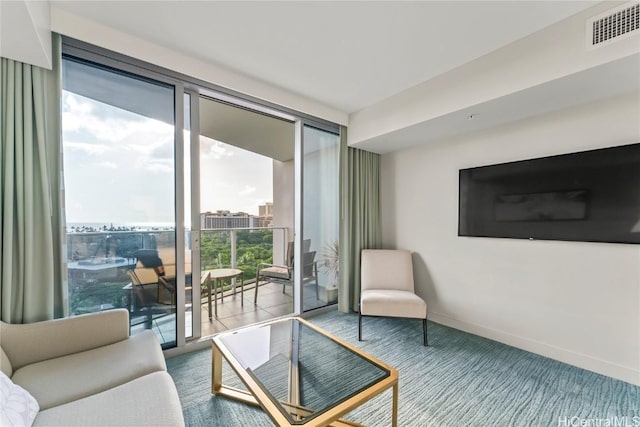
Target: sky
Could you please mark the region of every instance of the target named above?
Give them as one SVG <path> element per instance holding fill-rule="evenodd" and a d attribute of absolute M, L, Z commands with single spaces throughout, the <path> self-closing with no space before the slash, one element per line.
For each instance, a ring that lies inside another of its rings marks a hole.
<path fill-rule="evenodd" d="M 154 223 L 172 223 L 174 219 L 174 138 L 172 125 L 69 92 L 63 91 L 63 137 L 66 213 L 67 223 L 95 223 L 116 225 Z M 272 159 L 201 136 L 201 211 L 224 209 L 234 211 L 242 211 L 258 215 L 258 205 L 272 200 Z M 188 133 L 184 139 L 189 142 Z"/>

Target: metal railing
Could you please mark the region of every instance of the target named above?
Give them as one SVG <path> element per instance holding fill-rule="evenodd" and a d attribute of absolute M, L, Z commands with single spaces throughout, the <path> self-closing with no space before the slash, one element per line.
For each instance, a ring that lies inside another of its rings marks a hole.
<path fill-rule="evenodd" d="M 71 314 L 78 314 L 118 307 L 126 307 L 128 303 L 126 299 L 128 293 L 123 291 L 130 282 L 127 272 L 136 266 L 136 252 L 141 249 L 157 249 L 164 264 L 175 264 L 175 229 L 159 229 L 157 230 L 119 230 L 71 231 L 67 233 L 68 278 L 70 307 Z M 252 228 L 234 228 L 201 230 L 201 270 L 228 267 L 242 269 L 246 283 L 251 283 L 255 277 L 257 264 L 262 262 L 284 264 L 289 229 L 282 227 L 256 227 Z M 186 242 L 192 241 L 188 235 Z"/>
<path fill-rule="evenodd" d="M 267 263 L 284 264 L 288 237 L 288 229 L 284 227 L 250 227 L 246 228 L 225 228 L 200 230 L 201 270 L 230 267 L 242 270 L 245 274 L 245 281 L 250 282 L 255 278 L 256 268 L 259 263 Z"/>

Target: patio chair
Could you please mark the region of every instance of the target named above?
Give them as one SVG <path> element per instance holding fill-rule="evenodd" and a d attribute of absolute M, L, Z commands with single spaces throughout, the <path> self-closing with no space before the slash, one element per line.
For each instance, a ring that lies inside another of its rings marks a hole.
<path fill-rule="evenodd" d="M 257 303 L 259 283 L 261 279 L 268 282 L 281 283 L 283 286 L 283 294 L 285 291 L 285 286 L 294 284 L 294 242 L 288 242 L 286 260 L 286 265 L 278 265 L 265 263 L 261 263 L 257 265 L 255 292 L 254 303 Z M 310 239 L 303 240 L 303 283 L 311 281 L 315 282 L 316 299 L 319 297 L 318 284 L 318 274 L 317 263 L 315 260 L 316 251 L 309 251 L 310 247 Z"/>
<path fill-rule="evenodd" d="M 158 251 L 154 249 L 141 249 L 136 252 L 136 257 L 138 261 L 137 265 L 132 269 L 127 272 L 132 282 L 123 288 L 128 290 L 128 304 L 131 318 L 142 316 L 144 318 L 145 328 L 151 329 L 152 320 L 175 312 L 175 285 L 172 289 L 166 281 L 161 279 L 165 277 L 163 264 L 158 255 Z M 174 294 L 167 297 L 167 293 Z M 136 324 L 132 320 L 132 325 Z"/>

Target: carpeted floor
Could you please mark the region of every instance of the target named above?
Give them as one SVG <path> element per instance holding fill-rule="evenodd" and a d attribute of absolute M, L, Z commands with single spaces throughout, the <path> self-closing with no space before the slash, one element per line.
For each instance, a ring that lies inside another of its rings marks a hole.
<path fill-rule="evenodd" d="M 422 347 L 421 322 L 413 320 L 374 318 L 364 318 L 364 342 L 357 342 L 357 316 L 332 312 L 315 317 L 311 321 L 333 334 L 360 347 L 365 351 L 396 367 L 399 371 L 399 426 L 565 426 L 600 425 L 640 426 L 640 387 L 635 386 L 492 341 L 429 322 L 429 347 Z M 272 425 L 271 421 L 260 409 L 211 395 L 211 360 L 210 349 L 171 358 L 167 362 L 169 371 L 175 380 L 182 404 L 187 426 L 262 427 Z M 391 426 L 391 393 L 390 389 L 344 417 L 369 426 Z M 223 372 L 223 383 L 239 387 L 240 382 L 226 365 Z"/>

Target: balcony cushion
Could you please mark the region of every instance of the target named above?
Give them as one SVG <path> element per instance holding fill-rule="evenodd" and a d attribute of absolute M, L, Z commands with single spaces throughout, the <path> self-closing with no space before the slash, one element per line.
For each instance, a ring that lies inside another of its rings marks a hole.
<path fill-rule="evenodd" d="M 290 279 L 289 269 L 282 267 L 278 267 L 274 266 L 262 269 L 261 268 L 259 275 L 263 277 L 272 278 L 277 278 L 286 280 Z"/>
<path fill-rule="evenodd" d="M 427 307 L 425 301 L 412 292 L 397 290 L 364 290 L 361 295 L 361 314 L 369 316 L 381 316 L 426 319 Z"/>
<path fill-rule="evenodd" d="M 95 349 L 81 352 L 28 365 L 15 371 L 12 380 L 33 394 L 42 410 L 67 403 L 118 386 L 143 375 L 159 371 L 166 371 L 166 364 L 159 344 L 153 332 L 146 331 L 123 341 Z M 101 332 L 96 330 L 96 335 Z"/>
<path fill-rule="evenodd" d="M 85 398 L 46 410 L 40 412 L 34 421 L 34 426 L 63 426 L 67 427 L 106 426 L 184 426 L 184 421 L 178 395 L 174 384 L 169 374 L 165 372 L 155 372 L 136 379 L 128 383 Z"/>

